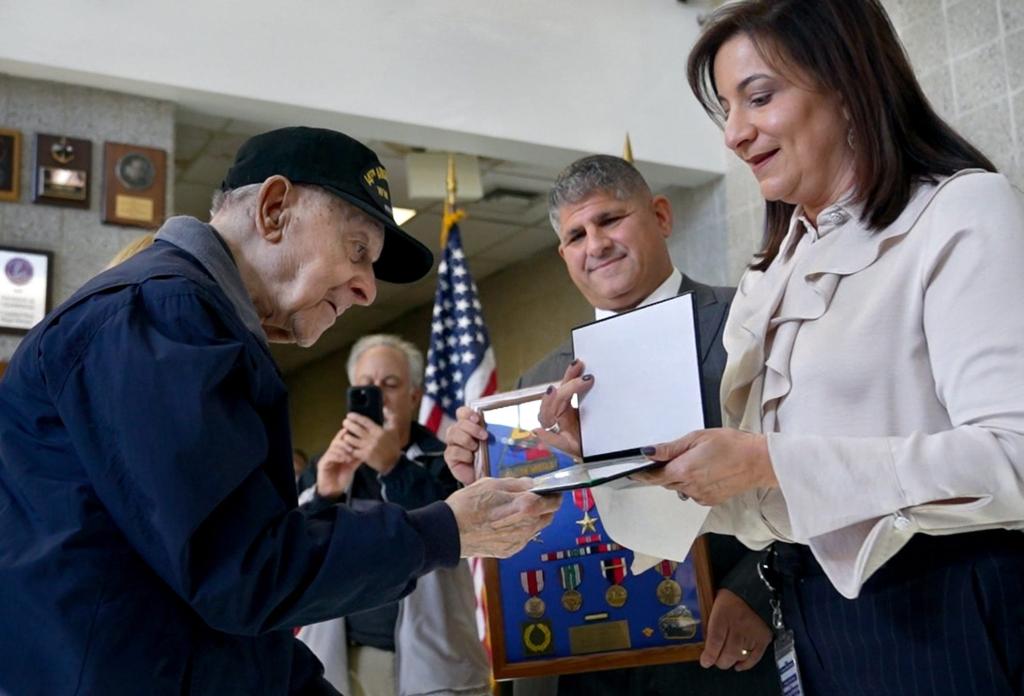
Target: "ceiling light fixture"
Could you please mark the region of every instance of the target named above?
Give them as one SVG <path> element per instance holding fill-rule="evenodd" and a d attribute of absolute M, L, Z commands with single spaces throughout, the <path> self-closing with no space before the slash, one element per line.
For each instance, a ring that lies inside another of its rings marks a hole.
<path fill-rule="evenodd" d="M 396 207 L 392 208 L 393 213 L 396 224 L 400 226 L 414 217 L 418 213 L 415 209 Z"/>

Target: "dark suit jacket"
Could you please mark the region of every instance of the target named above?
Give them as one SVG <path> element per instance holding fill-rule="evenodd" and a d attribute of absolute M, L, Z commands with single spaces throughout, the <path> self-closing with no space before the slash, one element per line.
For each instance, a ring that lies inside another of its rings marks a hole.
<path fill-rule="evenodd" d="M 770 647 L 756 669 L 743 673 L 701 668 L 697 662 L 562 676 L 559 680 L 558 694 L 577 694 L 619 696 L 627 694 L 676 694 L 685 692 L 689 696 L 708 696 L 722 694 L 767 695 L 780 693 Z M 726 354 L 722 344 L 722 332 L 734 292 L 734 288 L 714 287 L 694 281 L 684 275 L 678 293 L 693 292 L 696 296 L 697 316 L 706 422 L 710 428 L 721 426 L 719 387 L 726 360 Z M 762 554 L 749 551 L 733 537 L 708 534 L 709 554 L 716 586 L 727 588 L 739 595 L 768 623 L 770 616 L 768 592 L 757 575 L 756 564 Z M 573 356 L 570 341 L 566 341 L 520 377 L 518 387 L 560 381 Z"/>

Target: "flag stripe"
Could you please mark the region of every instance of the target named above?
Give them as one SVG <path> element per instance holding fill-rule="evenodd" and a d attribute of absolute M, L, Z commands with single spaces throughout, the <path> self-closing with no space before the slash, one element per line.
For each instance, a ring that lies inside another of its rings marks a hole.
<path fill-rule="evenodd" d="M 442 234 L 444 249 L 438 269 L 438 278 L 431 324 L 431 333 L 424 382 L 424 394 L 421 405 L 420 421 L 444 441 L 449 425 L 454 424 L 456 410 L 461 406 L 497 390 L 496 362 L 482 314 L 482 307 L 462 248 L 460 230 L 456 223 L 460 216 L 455 214 L 445 216 L 445 229 Z M 477 596 L 477 624 L 480 636 L 490 658 L 490 644 L 486 629 L 486 604 L 483 585 L 483 563 L 478 559 L 469 559 Z"/>

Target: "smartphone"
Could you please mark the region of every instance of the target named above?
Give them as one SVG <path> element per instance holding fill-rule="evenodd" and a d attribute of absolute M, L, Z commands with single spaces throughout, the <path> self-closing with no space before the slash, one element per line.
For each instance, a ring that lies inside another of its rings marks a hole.
<path fill-rule="evenodd" d="M 383 413 L 383 401 L 381 389 L 373 385 L 349 387 L 347 394 L 347 411 L 358 413 L 369 418 L 379 425 L 383 425 L 384 420 Z"/>

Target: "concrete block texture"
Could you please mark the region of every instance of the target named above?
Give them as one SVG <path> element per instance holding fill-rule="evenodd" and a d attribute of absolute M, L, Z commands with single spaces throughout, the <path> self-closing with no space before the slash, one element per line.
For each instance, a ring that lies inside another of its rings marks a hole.
<path fill-rule="evenodd" d="M 174 106 L 169 102 L 66 84 L 27 79 L 0 73 L 0 127 L 21 130 L 23 138 L 21 177 L 22 195 L 17 203 L 0 203 L 0 243 L 54 251 L 53 303 L 58 304 L 104 267 L 118 249 L 143 231 L 139 229 L 104 224 L 100 221 L 102 204 L 103 143 L 110 141 L 157 147 L 167 151 L 169 164 L 168 182 L 173 182 L 174 133 Z M 89 139 L 93 145 L 90 207 L 86 211 L 31 203 L 34 137 L 38 133 L 53 133 Z M 0 339 L 0 361 L 9 360 L 18 342 L 17 336 Z M 173 208 L 169 189 L 168 210 Z"/>
<path fill-rule="evenodd" d="M 1000 31 L 999 13 L 996 0 L 958 0 L 947 5 L 946 12 L 946 20 L 948 28 L 950 53 L 955 57 L 971 51 L 997 38 Z"/>
<path fill-rule="evenodd" d="M 954 83 L 958 114 L 964 114 L 989 104 L 993 101 L 1007 96 L 1006 71 L 1002 42 L 996 40 L 971 53 L 954 59 L 953 66 Z"/>

